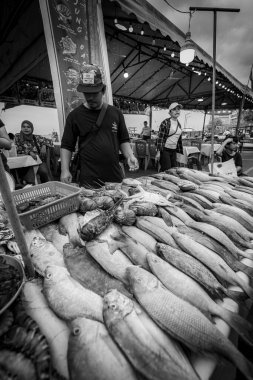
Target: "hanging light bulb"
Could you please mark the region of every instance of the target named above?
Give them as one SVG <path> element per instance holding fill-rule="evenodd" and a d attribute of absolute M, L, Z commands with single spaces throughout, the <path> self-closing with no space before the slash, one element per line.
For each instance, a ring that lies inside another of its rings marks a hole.
<path fill-rule="evenodd" d="M 153 38 L 152 43 L 152 45 L 155 45 L 156 41 L 155 42 L 155 38 Z"/>
<path fill-rule="evenodd" d="M 115 24 L 119 23 L 118 22 L 117 18 L 115 16 L 114 23 Z"/>
<path fill-rule="evenodd" d="M 128 29 L 131 34 L 133 31 L 133 27 L 131 23 L 130 24 L 129 29 Z"/>
<path fill-rule="evenodd" d="M 192 14 L 193 13 L 190 13 L 189 22 L 189 29 L 187 33 L 186 32 L 185 44 L 181 47 L 180 52 L 180 62 L 185 64 L 188 63 L 188 64 L 194 60 L 195 54 L 195 47 L 193 41 L 191 40 L 190 25 Z"/>
<path fill-rule="evenodd" d="M 171 54 L 172 59 L 174 56 L 175 58 L 175 53 L 173 51 Z"/>
<path fill-rule="evenodd" d="M 124 70 L 124 75 L 123 73 L 124 78 L 128 78 L 129 76 L 128 72 Z"/>
<path fill-rule="evenodd" d="M 141 35 L 145 35 L 144 34 L 143 26 L 140 33 Z"/>
<path fill-rule="evenodd" d="M 167 49 L 165 44 L 163 50 L 166 51 Z"/>

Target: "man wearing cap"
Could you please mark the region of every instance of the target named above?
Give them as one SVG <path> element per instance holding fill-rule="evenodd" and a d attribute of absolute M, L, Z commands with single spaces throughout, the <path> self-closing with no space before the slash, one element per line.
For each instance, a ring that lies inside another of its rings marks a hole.
<path fill-rule="evenodd" d="M 124 117 L 121 111 L 112 105 L 108 105 L 101 124 L 93 133 L 92 131 L 97 121 L 103 104 L 103 97 L 106 87 L 102 80 L 102 75 L 99 67 L 92 65 L 86 65 L 82 74 L 81 80 L 76 90 L 84 94 L 84 102 L 74 110 L 70 112 L 67 118 L 61 144 L 61 181 L 67 183 L 72 182 L 72 177 L 69 168 L 72 153 L 75 149 L 77 140 L 79 137 L 80 169 L 80 176 L 79 181 L 81 186 L 89 185 L 93 187 L 97 187 L 98 183 L 111 182 L 121 182 L 123 177 L 119 162 L 119 149 L 122 152 L 128 163 L 130 170 L 138 170 L 138 160 L 135 158 L 130 145 L 129 135 L 125 123 Z M 89 144 L 83 145 L 88 138 Z"/>
<path fill-rule="evenodd" d="M 217 156 L 221 156 L 222 162 L 225 162 L 231 159 L 233 159 L 236 167 L 238 177 L 242 175 L 242 157 L 239 151 L 238 150 L 238 138 L 235 136 L 230 135 L 226 135 L 226 138 L 222 143 L 215 153 Z"/>
<path fill-rule="evenodd" d="M 180 153 L 183 154 L 182 137 L 182 129 L 178 119 L 180 115 L 180 110 L 182 109 L 182 105 L 178 103 L 174 102 L 169 106 L 169 110 L 170 118 L 164 119 L 159 128 L 157 143 L 157 153 L 155 158 L 156 162 L 160 162 L 162 172 L 173 167 L 177 166 L 176 157 L 176 153 Z"/>

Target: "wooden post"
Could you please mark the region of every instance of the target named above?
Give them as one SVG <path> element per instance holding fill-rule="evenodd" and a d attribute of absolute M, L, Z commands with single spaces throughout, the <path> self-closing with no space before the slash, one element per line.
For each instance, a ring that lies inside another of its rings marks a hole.
<path fill-rule="evenodd" d="M 22 230 L 22 226 L 20 222 L 19 218 L 12 196 L 5 172 L 1 157 L 0 158 L 0 189 L 3 201 L 10 220 L 13 231 L 23 259 L 25 265 L 25 269 L 27 273 L 27 276 L 29 279 L 34 277 L 34 270 L 33 266 L 29 257 L 29 253 L 25 238 Z"/>

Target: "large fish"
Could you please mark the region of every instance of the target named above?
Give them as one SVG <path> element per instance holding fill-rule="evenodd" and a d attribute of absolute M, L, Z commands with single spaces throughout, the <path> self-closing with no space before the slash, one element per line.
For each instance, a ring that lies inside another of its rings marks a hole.
<path fill-rule="evenodd" d="M 184 273 L 192 278 L 200 284 L 214 298 L 223 298 L 225 295 L 232 298 L 237 298 L 239 295 L 239 299 L 245 293 L 241 292 L 234 292 L 229 290 L 221 284 L 218 280 L 208 268 L 198 260 L 193 257 L 185 252 L 181 251 L 180 249 L 176 249 L 167 245 L 158 243 L 157 248 L 158 254 L 162 256 L 167 262 L 171 264 Z"/>
<path fill-rule="evenodd" d="M 62 267 L 49 265 L 46 270 L 43 288 L 43 292 L 50 306 L 59 317 L 65 320 L 72 320 L 78 317 L 86 317 L 100 321 L 103 321 L 102 311 L 103 305 L 102 297 L 91 291 L 85 288 L 74 279 L 70 275 L 67 269 Z"/>
<path fill-rule="evenodd" d="M 66 244 L 63 251 L 64 259 L 66 266 L 70 273 L 73 278 L 86 288 L 93 291 L 103 297 L 108 291 L 112 289 L 116 289 L 128 296 L 131 297 L 130 293 L 128 291 L 123 282 L 113 277 L 102 268 L 92 256 L 88 254 L 85 247 L 74 247 L 70 244 Z"/>
<path fill-rule="evenodd" d="M 230 196 L 226 195 L 220 195 L 220 199 L 221 199 L 223 203 L 238 207 L 246 212 L 251 216 L 253 216 L 253 209 L 252 204 L 251 204 L 248 202 L 236 199 Z"/>
<path fill-rule="evenodd" d="M 185 234 L 195 240 L 199 243 L 212 250 L 220 256 L 221 256 L 226 263 L 235 271 L 241 271 L 250 276 L 253 276 L 253 269 L 235 258 L 226 248 L 226 247 L 220 244 L 220 243 L 204 233 L 189 227 L 190 226 L 178 226 L 177 229 L 180 233 Z"/>
<path fill-rule="evenodd" d="M 40 230 L 40 231 L 45 238 L 47 240 L 53 243 L 53 244 L 57 249 L 57 250 L 63 254 L 63 246 L 68 243 L 69 243 L 69 238 L 68 234 L 62 234 L 59 232 L 58 225 L 57 223 L 50 223 L 46 225 L 41 227 Z"/>
<path fill-rule="evenodd" d="M 224 335 L 194 306 L 176 296 L 163 286 L 155 276 L 141 268 L 136 266 L 127 269 L 130 284 L 135 296 L 151 317 L 166 331 L 194 351 L 198 351 L 204 353 L 217 354 L 235 364 L 238 368 L 249 380 L 253 380 L 253 366 Z"/>
<path fill-rule="evenodd" d="M 245 227 L 248 231 L 253 232 L 253 217 L 252 217 L 246 212 L 238 207 L 229 205 L 221 204 L 214 204 L 213 212 L 214 211 L 223 214 L 235 219 L 235 220 Z"/>
<path fill-rule="evenodd" d="M 207 223 L 215 227 L 221 231 L 229 237 L 233 241 L 236 246 L 241 245 L 239 246 L 247 248 L 251 248 L 253 247 L 251 243 L 250 242 L 245 240 L 239 233 L 241 231 L 238 231 L 238 232 L 234 229 L 228 224 L 221 220 L 221 215 L 217 213 L 218 215 L 215 216 L 214 213 L 209 210 L 206 210 L 202 212 L 193 208 L 194 207 L 188 206 L 182 206 L 182 207 L 195 221 Z M 210 214 L 206 213 L 210 212 Z M 193 223 L 189 224 L 192 225 Z"/>
<path fill-rule="evenodd" d="M 134 367 L 148 379 L 153 380 L 170 380 L 168 379 L 182 380 L 199 379 L 191 366 L 186 367 L 179 359 L 178 356 L 170 355 L 159 345 L 142 323 L 135 310 L 133 302 L 116 291 L 112 291 L 104 297 L 104 304 L 103 313 L 105 323 L 111 335 L 128 358 Z"/>
<path fill-rule="evenodd" d="M 150 268 L 154 275 L 162 282 L 164 286 L 177 296 L 190 303 L 201 311 L 212 321 L 212 316 L 218 316 L 226 322 L 246 341 L 253 346 L 253 326 L 248 322 L 237 314 L 230 311 L 224 308 L 212 300 L 210 297 L 199 284 L 190 277 L 155 255 L 150 252 L 147 257 Z"/>
<path fill-rule="evenodd" d="M 68 234 L 69 238 L 69 241 L 74 245 L 81 246 L 85 243 L 81 240 L 80 235 L 80 227 L 77 213 L 71 213 L 60 218 L 59 223 L 59 229 L 62 234 Z"/>
<path fill-rule="evenodd" d="M 177 185 L 172 183 L 168 181 L 160 180 L 154 180 L 150 183 L 153 185 L 161 188 L 164 189 L 174 192 L 176 192 L 180 191 L 180 189 Z"/>
<path fill-rule="evenodd" d="M 211 202 L 204 197 L 198 194 L 190 192 L 185 192 L 183 195 L 184 198 L 188 198 L 192 199 L 200 204 L 200 207 L 201 205 L 203 209 L 212 209 L 212 202 Z"/>
<path fill-rule="evenodd" d="M 118 249 L 111 253 L 108 243 L 105 241 L 94 240 L 87 243 L 86 246 L 87 251 L 101 266 L 106 272 L 128 285 L 128 281 L 126 277 L 126 267 L 133 265 L 129 259 L 122 251 Z"/>
<path fill-rule="evenodd" d="M 127 235 L 123 232 L 120 232 L 118 235 L 107 241 L 110 250 L 112 254 L 116 251 L 115 250 L 119 249 L 130 259 L 133 264 L 142 266 L 144 268 L 148 270 L 149 270 L 149 267 L 147 261 L 147 256 L 148 250 L 141 244 Z"/>
<path fill-rule="evenodd" d="M 136 226 L 140 229 L 149 234 L 158 241 L 172 246 L 177 247 L 177 246 L 174 240 L 170 234 L 167 229 L 169 228 L 164 221 L 160 218 L 155 217 L 155 219 L 149 219 L 153 217 L 146 218 L 148 217 L 137 217 Z"/>
<path fill-rule="evenodd" d="M 236 259 L 240 259 L 240 255 L 247 258 L 252 259 L 252 254 L 242 250 L 237 247 L 229 238 L 229 237 L 218 228 L 212 225 L 206 223 L 196 222 L 192 222 L 189 226 L 201 232 L 205 233 L 226 247 L 229 251 Z"/>
<path fill-rule="evenodd" d="M 191 223 L 193 221 L 191 217 L 180 207 L 175 206 L 173 205 L 174 206 L 169 206 L 165 207 L 165 210 L 172 215 L 178 218 L 184 223 Z"/>
<path fill-rule="evenodd" d="M 204 210 L 204 207 L 199 203 L 195 200 L 188 197 L 186 197 L 182 194 L 176 194 L 174 195 L 174 199 L 175 199 L 179 200 L 183 202 L 183 204 L 189 205 L 198 209 L 199 210 Z"/>
<path fill-rule="evenodd" d="M 55 265 L 65 267 L 64 259 L 62 254 L 58 251 L 54 245 L 43 237 L 36 236 L 38 237 L 34 237 L 30 245 L 29 254 L 30 252 L 30 257 L 35 269 L 40 275 L 44 276 L 47 265 Z"/>
<path fill-rule="evenodd" d="M 147 233 L 141 230 L 135 226 L 122 226 L 122 228 L 123 232 L 129 236 L 137 241 L 145 247 L 146 247 L 147 250 L 152 252 L 156 252 L 156 240 L 151 236 Z"/>
<path fill-rule="evenodd" d="M 173 232 L 172 235 L 176 242 L 184 251 L 198 259 L 200 261 L 216 274 L 218 277 L 233 285 L 237 285 L 241 287 L 249 297 L 253 299 L 253 289 L 239 276 L 228 266 L 224 260 L 213 251 L 205 247 L 197 242 L 193 240 L 189 237 L 178 232 Z"/>
<path fill-rule="evenodd" d="M 253 196 L 251 194 L 243 193 L 239 191 L 233 190 L 226 190 L 226 193 L 233 197 L 233 198 L 237 198 L 236 199 L 245 201 L 251 204 L 252 204 L 253 200 Z"/>
<path fill-rule="evenodd" d="M 218 218 L 220 223 L 221 223 L 226 227 L 228 228 L 228 225 L 232 231 L 236 231 L 236 233 L 240 235 L 243 239 L 249 241 L 253 239 L 253 233 L 247 230 L 241 223 L 229 216 L 224 214 L 220 214 L 212 210 L 206 210 L 205 212 L 209 217 L 213 219 L 217 219 Z"/>
<path fill-rule="evenodd" d="M 76 319 L 71 322 L 71 332 L 68 345 L 68 364 L 70 375 L 70 380 L 137 380 L 137 377 L 133 369 L 123 354 L 112 339 L 103 323 L 82 317 Z"/>
<path fill-rule="evenodd" d="M 203 189 L 198 188 L 200 189 L 193 190 L 193 193 L 200 195 L 206 198 L 211 202 L 213 203 L 216 202 L 220 202 L 221 204 L 220 198 L 219 200 L 220 193 L 217 192 L 211 189 Z"/>

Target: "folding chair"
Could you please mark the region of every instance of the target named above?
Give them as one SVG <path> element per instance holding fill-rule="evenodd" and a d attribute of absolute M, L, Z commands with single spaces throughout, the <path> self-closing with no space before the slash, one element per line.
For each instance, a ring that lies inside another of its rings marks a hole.
<path fill-rule="evenodd" d="M 140 168 L 143 164 L 144 162 L 144 170 L 147 170 L 148 163 L 147 146 L 147 142 L 144 140 L 138 140 L 135 142 L 136 150 L 136 155 L 139 162 L 139 164 Z"/>

